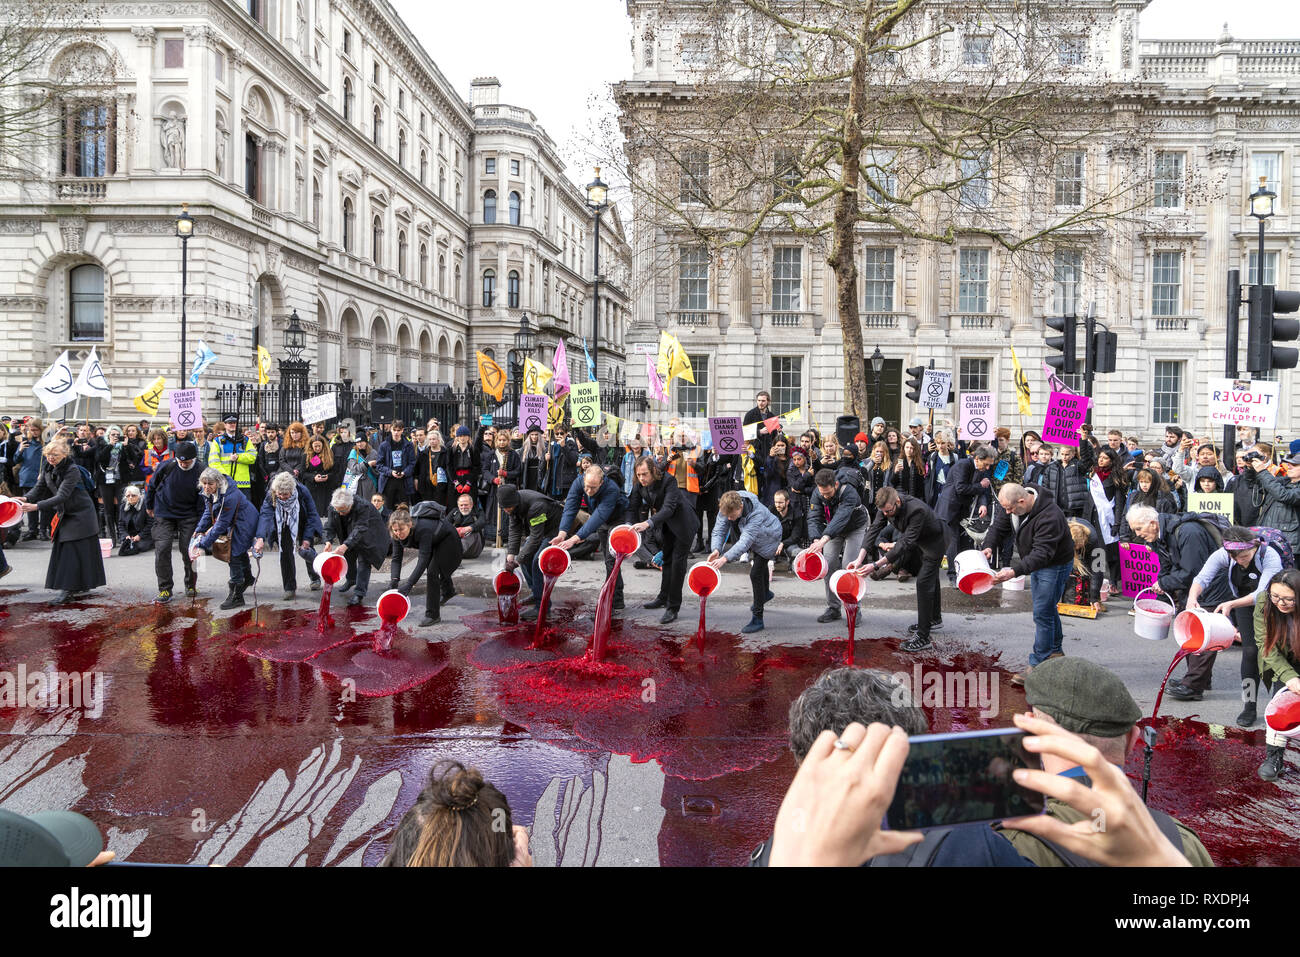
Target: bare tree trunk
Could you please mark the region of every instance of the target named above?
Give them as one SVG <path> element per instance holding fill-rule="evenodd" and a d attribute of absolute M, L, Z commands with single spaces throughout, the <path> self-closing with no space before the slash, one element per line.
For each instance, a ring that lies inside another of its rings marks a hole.
<path fill-rule="evenodd" d="M 856 262 L 856 225 L 859 215 L 860 158 L 864 147 L 861 118 L 866 81 L 866 57 L 859 53 L 855 57 L 851 80 L 848 110 L 845 121 L 842 162 L 842 181 L 844 188 L 838 195 L 835 205 L 832 252 L 828 259 L 837 279 L 837 301 L 842 337 L 846 407 L 864 423 L 869 419 L 862 333 L 856 293 L 858 273 Z"/>

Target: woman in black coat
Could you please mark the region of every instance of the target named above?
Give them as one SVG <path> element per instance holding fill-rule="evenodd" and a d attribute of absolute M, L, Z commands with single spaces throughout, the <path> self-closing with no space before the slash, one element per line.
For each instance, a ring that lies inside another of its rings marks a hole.
<path fill-rule="evenodd" d="M 122 501 L 117 520 L 119 555 L 127 556 L 153 550 L 152 527 L 153 521 L 145 509 L 142 495 L 138 486 L 130 485 L 123 490 Z"/>
<path fill-rule="evenodd" d="M 652 531 L 661 542 L 663 557 L 660 588 L 656 598 L 644 606 L 649 609 L 666 608 L 660 623 L 667 624 L 676 619 L 682 600 L 682 591 L 691 544 L 700 530 L 698 518 L 673 478 L 667 477 L 652 457 L 644 457 L 635 466 L 633 491 L 629 498 L 625 521 L 632 523 L 638 532 Z"/>
<path fill-rule="evenodd" d="M 309 441 L 306 462 L 299 482 L 307 488 L 318 516 L 327 515 L 332 492 L 342 483 L 338 464 L 329 445 L 323 437 L 315 436 Z"/>
<path fill-rule="evenodd" d="M 456 592 L 451 576 L 461 563 L 463 555 L 460 538 L 455 529 L 445 518 L 426 518 L 412 519 L 409 511 L 400 506 L 388 520 L 388 529 L 392 539 L 391 588 L 409 596 L 413 587 L 427 571 L 426 588 L 426 613 L 419 627 L 426 627 L 440 623 L 440 600 L 450 599 Z M 409 577 L 403 582 L 400 575 L 404 549 L 417 549 L 419 557 Z"/>
<path fill-rule="evenodd" d="M 921 501 L 925 500 L 926 475 L 924 452 L 919 442 L 910 437 L 903 441 L 903 454 L 894 465 L 890 484 L 900 492 Z"/>
<path fill-rule="evenodd" d="M 60 595 L 51 603 L 62 604 L 72 600 L 74 596 L 107 583 L 98 539 L 99 534 L 95 503 L 83 484 L 83 476 L 72 459 L 68 444 L 62 440 L 55 440 L 44 447 L 43 454 L 46 463 L 35 486 L 24 497 L 24 512 L 53 511 L 53 544 L 44 587 L 60 590 Z"/>
<path fill-rule="evenodd" d="M 116 425 L 108 430 L 104 443 L 99 446 L 96 456 L 95 480 L 99 489 L 104 516 L 104 524 L 108 538 L 118 541 L 117 518 L 121 503 L 121 492 L 130 482 L 127 476 L 135 474 L 139 464 L 134 447 L 127 442 Z"/>

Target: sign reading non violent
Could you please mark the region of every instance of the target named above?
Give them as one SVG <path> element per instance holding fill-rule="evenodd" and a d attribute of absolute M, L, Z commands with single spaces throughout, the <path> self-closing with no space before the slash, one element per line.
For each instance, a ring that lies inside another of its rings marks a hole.
<path fill-rule="evenodd" d="M 1234 498 L 1233 493 L 1193 493 L 1188 495 L 1188 513 L 1208 513 L 1225 516 L 1230 522 L 1233 514 Z"/>
<path fill-rule="evenodd" d="M 940 370 L 927 369 L 924 373 L 920 395 L 919 407 L 927 409 L 942 409 L 947 405 L 953 372 Z"/>
<path fill-rule="evenodd" d="M 739 416 L 709 417 L 709 427 L 715 451 L 720 455 L 738 454 L 743 450 L 745 442 L 743 427 Z"/>
<path fill-rule="evenodd" d="M 1075 447 L 1079 446 L 1079 429 L 1085 420 L 1090 400 L 1083 396 L 1051 391 L 1041 438 L 1045 443 Z"/>
<path fill-rule="evenodd" d="M 1159 558 L 1154 551 L 1145 545 L 1134 543 L 1120 543 L 1118 547 L 1121 567 L 1121 584 L 1122 594 L 1126 597 L 1135 597 L 1143 590 L 1149 588 L 1156 583 L 1160 574 L 1160 563 Z"/>
<path fill-rule="evenodd" d="M 1263 380 L 1232 380 L 1225 378 L 1210 378 L 1209 383 L 1209 417 L 1212 424 L 1242 425 L 1270 429 L 1275 427 L 1279 398 L 1280 383 Z"/>
<path fill-rule="evenodd" d="M 304 425 L 327 421 L 337 416 L 337 396 L 333 391 L 301 401 L 301 407 L 302 421 Z"/>
<path fill-rule="evenodd" d="M 180 430 L 195 430 L 203 427 L 203 423 L 200 406 L 200 390 L 196 389 L 169 390 L 168 395 L 170 424 L 173 429 Z"/>
<path fill-rule="evenodd" d="M 520 416 L 519 427 L 520 431 L 525 433 L 534 428 L 545 430 L 547 426 L 549 398 L 544 394 L 525 394 L 520 397 Z"/>
<path fill-rule="evenodd" d="M 966 392 L 961 394 L 960 401 L 959 437 L 975 441 L 988 441 L 993 435 L 996 425 L 994 402 L 994 394 L 990 392 Z"/>
<path fill-rule="evenodd" d="M 591 428 L 596 426 L 601 420 L 599 382 L 590 381 L 575 386 L 570 394 L 570 410 L 573 423 L 578 427 Z"/>

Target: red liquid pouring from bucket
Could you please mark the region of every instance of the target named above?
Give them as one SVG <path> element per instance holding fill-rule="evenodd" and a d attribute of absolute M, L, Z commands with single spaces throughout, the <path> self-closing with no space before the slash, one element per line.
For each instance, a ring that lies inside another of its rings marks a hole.
<path fill-rule="evenodd" d="M 544 632 L 552 591 L 557 579 L 568 570 L 571 560 L 567 551 L 556 546 L 550 546 L 542 550 L 538 558 L 538 566 L 543 576 L 543 590 L 539 602 L 538 616 L 531 648 L 540 648 L 544 646 Z"/>
<path fill-rule="evenodd" d="M 833 587 L 843 606 L 847 620 L 848 638 L 846 665 L 853 666 L 855 655 L 855 633 L 859 604 L 864 592 L 863 582 L 855 573 L 842 571 L 838 573 Z"/>
<path fill-rule="evenodd" d="M 591 644 L 588 653 L 590 660 L 598 662 L 604 660 L 612 621 L 612 604 L 622 562 L 640 547 L 640 535 L 627 525 L 620 525 L 611 530 L 609 537 L 609 548 L 616 554 L 612 570 L 599 595 Z"/>
<path fill-rule="evenodd" d="M 322 634 L 335 624 L 330 612 L 332 588 L 346 575 L 346 559 L 342 556 L 327 553 L 322 555 L 318 555 L 313 564 L 323 583 L 322 596 L 318 614 L 317 631 Z"/>
<path fill-rule="evenodd" d="M 494 581 L 494 588 L 497 598 L 499 620 L 500 624 L 509 624 L 513 625 L 518 623 L 518 596 L 520 589 L 520 579 L 513 570 L 504 570 L 496 574 Z"/>
<path fill-rule="evenodd" d="M 696 638 L 696 643 L 699 650 L 703 652 L 706 626 L 706 610 L 708 597 L 720 585 L 720 576 L 717 570 L 706 562 L 702 562 L 692 567 L 688 573 L 687 584 L 691 591 L 700 598 L 700 610 Z"/>
<path fill-rule="evenodd" d="M 381 627 L 374 637 L 374 648 L 375 652 L 388 650 L 396 636 L 398 624 L 405 619 L 410 609 L 409 599 L 398 591 L 390 590 L 382 594 L 377 601 L 376 610 L 381 622 Z"/>
<path fill-rule="evenodd" d="M 1157 716 L 1163 697 L 1167 683 L 1174 669 L 1182 659 L 1192 652 L 1188 649 L 1181 647 L 1174 657 L 1161 685 L 1154 705 L 1152 717 L 1153 719 Z"/>

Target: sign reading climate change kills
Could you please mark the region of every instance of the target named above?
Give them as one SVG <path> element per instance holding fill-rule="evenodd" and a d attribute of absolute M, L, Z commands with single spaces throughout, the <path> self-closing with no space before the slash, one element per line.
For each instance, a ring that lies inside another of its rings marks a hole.
<path fill-rule="evenodd" d="M 959 426 L 959 437 L 974 441 L 987 442 L 992 440 L 996 424 L 994 401 L 994 394 L 990 392 L 962 392 L 960 398 L 961 404 Z"/>
<path fill-rule="evenodd" d="M 1261 380 L 1232 380 L 1225 378 L 1210 378 L 1209 383 L 1209 416 L 1211 423 L 1271 429 L 1275 427 L 1279 397 L 1280 383 Z"/>

